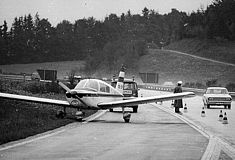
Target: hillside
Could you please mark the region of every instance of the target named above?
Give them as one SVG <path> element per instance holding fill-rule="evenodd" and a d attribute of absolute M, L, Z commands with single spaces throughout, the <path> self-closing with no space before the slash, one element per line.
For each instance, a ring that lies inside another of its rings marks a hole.
<path fill-rule="evenodd" d="M 212 59 L 224 62 L 232 63 L 235 64 L 235 43 L 234 41 L 216 40 L 209 40 L 189 39 L 182 39 L 184 40 L 177 41 L 172 43 L 164 48 L 167 49 L 179 51 L 187 53 L 194 55 Z"/>
<path fill-rule="evenodd" d="M 44 69 L 53 70 L 57 70 L 57 77 L 58 79 L 62 79 L 65 77 L 63 76 L 68 76 L 68 75 L 72 70 L 76 70 L 78 74 L 80 74 L 79 71 L 84 67 L 85 63 L 84 61 L 63 61 L 59 62 L 50 62 L 38 63 L 20 64 L 1 65 L 0 64 L 0 69 L 5 73 L 12 73 L 17 74 L 24 73 L 31 74 L 37 70 L 38 69 Z"/>
<path fill-rule="evenodd" d="M 176 83 L 179 79 L 186 83 L 187 82 L 196 82 L 204 84 L 209 80 L 216 79 L 218 80 L 218 84 L 225 86 L 229 83 L 235 83 L 235 77 L 234 75 L 235 71 L 235 67 L 229 66 L 222 64 L 207 61 L 184 55 L 176 54 L 165 50 L 153 49 L 148 49 L 145 55 L 141 56 L 137 62 L 137 68 L 134 70 L 127 67 L 126 77 L 131 78 L 134 74 L 137 81 L 141 83 L 138 73 L 141 72 L 150 72 L 159 73 L 159 84 L 163 84 L 164 82 L 169 81 Z M 173 50 L 182 51 L 190 54 L 235 64 L 235 43 L 233 42 L 225 43 L 225 42 L 217 44 L 218 42 L 201 41 L 196 39 L 186 39 L 171 44 L 165 48 Z M 5 65 L 1 65 L 0 68 L 3 72 L 14 73 L 27 73 L 31 74 L 33 72 L 37 69 L 56 69 L 58 72 L 58 78 L 62 79 L 65 76 L 73 69 L 79 72 L 75 73 L 77 74 L 86 76 L 81 71 L 85 64 L 85 61 L 66 61 L 62 62 L 55 62 L 41 63 L 25 64 Z M 118 69 L 115 73 L 108 71 L 107 66 L 100 66 L 95 73 L 92 74 L 92 77 L 103 78 L 101 77 L 111 78 L 114 74 L 118 75 Z"/>
<path fill-rule="evenodd" d="M 139 72 L 154 72 L 159 73 L 159 83 L 162 84 L 166 81 L 171 81 L 175 84 L 178 80 L 182 80 L 184 82 L 196 82 L 204 84 L 209 80 L 216 79 L 218 80 L 218 84 L 220 84 L 224 86 L 229 83 L 235 83 L 235 77 L 234 75 L 235 71 L 235 67 L 228 66 L 195 58 L 184 55 L 177 54 L 167 51 L 156 49 L 149 49 L 148 54 L 140 58 L 139 63 Z"/>

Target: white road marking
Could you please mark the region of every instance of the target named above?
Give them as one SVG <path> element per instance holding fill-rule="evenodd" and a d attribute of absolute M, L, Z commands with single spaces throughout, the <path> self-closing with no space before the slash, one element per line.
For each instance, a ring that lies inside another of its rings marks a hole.
<path fill-rule="evenodd" d="M 85 121 L 81 123 L 85 124 L 98 118 L 104 115 L 108 110 L 98 110 L 97 113 L 94 114 L 84 119 Z"/>
<path fill-rule="evenodd" d="M 27 139 L 22 141 L 23 142 L 16 143 L 14 141 L 12 145 L 11 142 L 7 144 L 3 145 L 2 144 L 2 148 L 0 148 L 0 151 L 2 151 L 15 147 L 27 144 L 28 143 L 29 143 L 39 140 L 49 137 L 50 137 L 63 132 L 66 130 L 64 129 L 51 133 L 41 136 L 35 138 L 29 137 L 28 141 Z"/>

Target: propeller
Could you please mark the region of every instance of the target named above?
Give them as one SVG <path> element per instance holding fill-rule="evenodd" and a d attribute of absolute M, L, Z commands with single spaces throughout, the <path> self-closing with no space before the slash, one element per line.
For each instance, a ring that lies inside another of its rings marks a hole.
<path fill-rule="evenodd" d="M 69 89 L 66 85 L 59 81 L 56 82 L 59 84 L 65 91 L 66 89 L 67 94 L 66 92 L 66 95 L 68 98 L 75 97 L 83 104 L 88 107 L 86 103 L 85 102 L 81 100 L 82 96 L 83 95 L 80 95 L 75 91 Z"/>
<path fill-rule="evenodd" d="M 71 93 L 71 91 L 66 85 L 59 81 L 56 82 L 65 90 L 70 93 Z"/>

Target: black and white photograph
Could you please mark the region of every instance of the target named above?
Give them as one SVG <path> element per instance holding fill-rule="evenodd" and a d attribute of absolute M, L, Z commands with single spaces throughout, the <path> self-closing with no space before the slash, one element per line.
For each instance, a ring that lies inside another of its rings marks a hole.
<path fill-rule="evenodd" d="M 235 6 L 235 0 L 85 0 L 0 0 L 0 160 L 135 160 L 235 160 Z"/>

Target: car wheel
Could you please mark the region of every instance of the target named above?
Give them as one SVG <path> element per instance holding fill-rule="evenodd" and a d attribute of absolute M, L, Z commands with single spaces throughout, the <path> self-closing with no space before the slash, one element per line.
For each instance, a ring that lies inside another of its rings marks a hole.
<path fill-rule="evenodd" d="M 224 109 L 228 108 L 227 107 L 227 105 L 224 105 Z"/>
<path fill-rule="evenodd" d="M 113 112 L 113 109 L 109 109 L 110 112 Z"/>
<path fill-rule="evenodd" d="M 136 107 L 133 107 L 133 113 L 137 113 L 138 109 L 138 106 L 134 106 Z"/>
<path fill-rule="evenodd" d="M 210 107 L 210 105 L 208 103 L 207 106 L 208 110 Z"/>
<path fill-rule="evenodd" d="M 228 107 L 228 109 L 231 109 L 231 104 L 229 104 Z"/>

